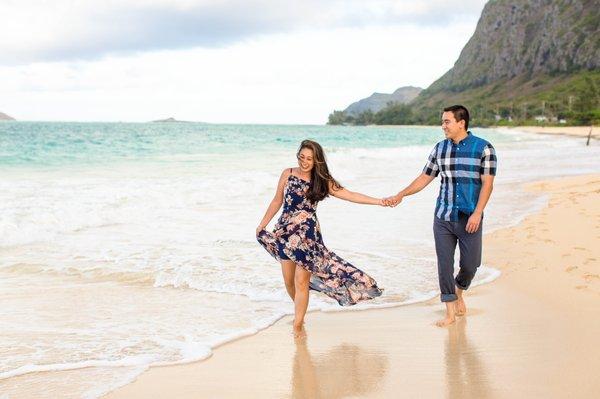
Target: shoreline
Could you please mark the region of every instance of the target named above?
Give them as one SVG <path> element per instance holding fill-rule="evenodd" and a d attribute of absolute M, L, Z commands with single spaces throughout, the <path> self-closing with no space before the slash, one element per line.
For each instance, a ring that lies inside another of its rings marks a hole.
<path fill-rule="evenodd" d="M 600 128 L 596 126 L 566 126 L 562 127 L 558 126 L 517 126 L 513 127 L 503 126 L 491 127 L 491 129 L 502 131 L 517 131 L 522 132 L 556 136 L 556 135 L 583 138 L 587 138 L 590 132 L 590 128 L 592 130 L 591 139 L 600 140 Z"/>
<path fill-rule="evenodd" d="M 287 376 L 279 384 L 279 391 L 268 390 L 272 395 L 279 396 L 289 390 L 291 377 L 293 395 L 298 389 L 309 395 L 323 389 L 322 384 L 311 380 L 296 382 L 301 369 L 305 369 L 316 378 L 319 370 L 314 361 L 305 362 L 300 359 L 310 359 L 320 352 L 319 348 L 327 342 L 331 346 L 339 343 L 339 338 L 357 342 L 341 351 L 333 348 L 334 354 L 326 358 L 325 363 L 337 364 L 348 356 L 347 352 L 354 353 L 351 357 L 370 363 L 397 363 L 399 354 L 392 349 L 397 345 L 396 338 L 409 334 L 413 338 L 416 333 L 422 345 L 435 347 L 443 336 L 448 335 L 448 341 L 465 342 L 467 318 L 476 336 L 494 334 L 486 324 L 494 320 L 489 309 L 498 304 L 498 296 L 502 293 L 513 298 L 518 295 L 530 307 L 536 308 L 540 301 L 551 301 L 552 307 L 544 306 L 531 312 L 534 316 L 541 312 L 541 320 L 549 322 L 547 311 L 555 306 L 561 309 L 560 318 L 569 318 L 564 296 L 549 295 L 545 283 L 523 284 L 520 274 L 540 274 L 537 259 L 534 266 L 527 271 L 514 268 L 514 238 L 536 241 L 535 224 L 531 227 L 531 219 L 541 219 L 565 199 L 556 193 L 573 186 L 581 190 L 590 185 L 596 188 L 595 195 L 600 189 L 600 175 L 588 175 L 535 182 L 528 185 L 530 190 L 545 191 L 551 196 L 545 208 L 537 213 L 528 216 L 517 225 L 485 234 L 484 239 L 484 263 L 502 271 L 502 275 L 492 284 L 483 284 L 469 291 L 468 305 L 474 303 L 475 307 L 471 308 L 470 317 L 460 319 L 456 324 L 444 330 L 428 325 L 444 313 L 436 298 L 425 302 L 382 309 L 365 309 L 358 312 L 312 312 L 307 319 L 307 329 L 309 336 L 306 343 L 294 345 L 289 333 L 291 316 L 285 316 L 270 327 L 252 335 L 240 338 L 218 346 L 211 357 L 205 360 L 178 366 L 155 366 L 141 374 L 135 381 L 109 393 L 106 398 L 131 397 L 145 397 L 153 393 L 174 394 L 179 397 L 194 397 L 200 392 L 208 396 L 217 394 L 221 397 L 239 397 L 241 392 L 247 393 L 249 398 L 258 395 L 264 387 L 261 375 L 251 372 L 252 378 L 243 377 L 232 386 L 228 386 L 225 378 L 233 368 L 242 372 L 251 366 L 274 378 L 283 374 Z M 575 295 L 567 295 L 566 301 L 579 308 L 586 307 L 593 310 L 600 310 L 597 299 L 600 293 L 597 271 L 597 253 L 593 254 L 584 261 L 594 265 L 591 271 L 585 271 L 576 279 L 584 282 L 575 286 Z M 395 373 L 391 371 L 367 378 L 379 387 L 382 379 L 389 382 L 370 393 L 375 397 L 383 397 L 394 392 L 386 375 Z M 476 380 L 474 385 L 480 394 L 501 393 L 487 386 L 475 376 L 467 376 Z M 456 388 L 451 384 L 433 385 L 426 389 L 433 398 L 441 391 Z M 600 332 L 600 324 L 596 321 L 578 320 L 582 324 L 591 324 L 590 334 L 585 334 L 588 338 Z M 417 361 L 422 354 L 408 340 L 408 360 Z M 370 375 L 368 370 L 351 368 L 345 371 L 355 377 Z M 571 278 L 579 267 L 571 265 L 564 270 L 557 270 L 554 274 L 567 273 Z M 492 356 L 498 364 L 507 361 L 509 366 L 513 360 L 497 353 Z M 521 376 L 519 380 L 530 394 L 535 394 L 532 385 Z M 516 320 L 527 321 L 528 314 L 522 315 L 523 310 L 508 309 L 522 316 Z M 505 263 L 498 261 L 507 253 L 512 254 L 513 261 Z M 527 257 L 543 257 L 543 253 L 525 251 Z M 587 298 L 581 304 L 580 294 L 595 297 L 596 303 Z M 580 370 L 579 374 L 571 372 L 569 381 L 580 379 L 578 375 L 585 371 Z M 452 357 L 463 357 L 462 351 L 455 352 L 451 347 Z M 574 247 L 575 251 L 590 250 L 591 246 Z M 556 335 L 569 335 L 566 331 L 557 327 Z M 359 387 L 354 387 L 353 393 L 367 394 Z M 552 229 L 552 234 L 565 234 L 561 229 Z M 368 339 L 372 335 L 377 335 L 379 344 Z M 397 326 L 399 330 L 395 334 L 389 331 L 391 326 Z M 427 368 L 444 368 L 435 362 Z M 546 221 L 536 220 L 538 226 L 546 226 Z M 589 201 L 589 195 L 578 193 L 569 197 L 582 195 Z M 597 205 L 592 211 L 594 217 L 598 215 Z M 561 350 L 552 355 L 567 356 Z M 359 343 L 364 341 L 371 342 L 363 348 Z M 565 277 L 558 275 L 559 287 Z M 544 373 L 558 371 L 545 367 Z M 486 306 L 479 306 L 478 301 L 488 302 Z M 552 238 L 540 239 L 543 245 Z M 425 392 L 415 389 L 414 394 L 421 394 Z M 385 362 L 375 361 L 383 357 L 387 358 Z M 263 357 L 262 362 L 255 363 L 255 359 Z M 424 354 L 433 355 L 430 348 Z M 534 358 L 544 356 L 536 352 Z M 340 326 L 353 327 L 340 330 Z M 344 387 L 334 387 L 336 392 Z M 556 283 L 556 275 L 550 278 Z M 566 384 L 563 388 L 575 388 Z M 372 346 L 379 348 L 373 353 Z M 598 231 L 597 223 L 592 229 Z M 500 240 L 495 244 L 487 242 Z M 381 347 L 381 341 L 388 344 Z M 587 384 L 579 385 L 580 390 Z M 590 392 L 600 387 L 596 385 Z M 520 326 L 517 331 L 524 332 Z M 409 325 L 403 327 L 403 321 Z M 542 279 L 547 283 L 548 277 Z M 388 320 L 397 321 L 390 324 Z M 547 232 L 551 229 L 541 229 Z M 407 358 L 405 353 L 401 358 Z"/>

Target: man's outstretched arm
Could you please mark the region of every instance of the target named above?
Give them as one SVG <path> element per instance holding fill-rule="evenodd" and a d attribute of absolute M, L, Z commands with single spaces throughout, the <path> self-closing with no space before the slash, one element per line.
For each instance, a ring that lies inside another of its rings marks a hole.
<path fill-rule="evenodd" d="M 384 204 L 395 207 L 397 205 L 402 201 L 403 197 L 414 194 L 420 191 L 424 188 L 435 179 L 435 176 L 426 174 L 427 173 L 421 173 L 418 177 L 411 182 L 408 186 L 399 192 L 395 195 L 384 199 Z"/>

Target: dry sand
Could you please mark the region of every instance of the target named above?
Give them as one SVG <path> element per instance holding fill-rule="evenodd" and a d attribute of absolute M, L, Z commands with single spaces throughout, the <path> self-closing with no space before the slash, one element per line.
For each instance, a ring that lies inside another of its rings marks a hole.
<path fill-rule="evenodd" d="M 468 315 L 447 329 L 434 327 L 432 322 L 443 316 L 443 306 L 437 301 L 388 309 L 336 313 L 310 313 L 307 318 L 308 339 L 294 342 L 289 317 L 256 335 L 217 348 L 213 356 L 205 361 L 187 365 L 152 368 L 131 384 L 109 394 L 108 398 L 398 398 L 597 398 L 600 391 L 600 344 L 600 175 L 562 179 L 532 184 L 530 190 L 543 190 L 550 194 L 549 205 L 538 214 L 529 217 L 517 226 L 486 235 L 484 241 L 484 263 L 502 269 L 502 275 L 495 283 L 473 288 L 467 295 Z"/>

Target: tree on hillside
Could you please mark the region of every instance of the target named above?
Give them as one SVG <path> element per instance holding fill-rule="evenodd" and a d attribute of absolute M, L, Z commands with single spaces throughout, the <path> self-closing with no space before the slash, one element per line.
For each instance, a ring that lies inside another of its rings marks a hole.
<path fill-rule="evenodd" d="M 347 116 L 344 111 L 335 110 L 330 114 L 328 118 L 328 124 L 331 125 L 341 125 L 345 123 L 346 123 L 347 117 Z"/>
<path fill-rule="evenodd" d="M 375 122 L 374 113 L 369 108 L 361 113 L 355 118 L 354 123 L 357 125 L 367 125 L 374 124 Z"/>
<path fill-rule="evenodd" d="M 412 107 L 406 104 L 390 102 L 385 108 L 376 113 L 374 118 L 376 124 L 381 125 L 405 125 L 413 123 L 412 112 Z"/>

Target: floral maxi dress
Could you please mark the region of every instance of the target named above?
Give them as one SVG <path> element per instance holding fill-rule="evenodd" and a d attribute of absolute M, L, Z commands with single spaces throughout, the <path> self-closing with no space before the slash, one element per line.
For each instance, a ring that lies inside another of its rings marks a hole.
<path fill-rule="evenodd" d="M 347 262 L 325 247 L 316 214 L 317 204 L 305 197 L 309 186 L 308 182 L 294 175 L 289 175 L 284 190 L 284 198 L 283 211 L 272 233 L 263 229 L 257 236 L 258 242 L 277 260 L 292 260 L 298 265 L 311 273 L 310 288 L 323 293 L 336 300 L 342 306 L 353 305 L 360 301 L 374 298 L 382 295 L 382 289 L 378 288 L 374 279 L 359 269 Z"/>

